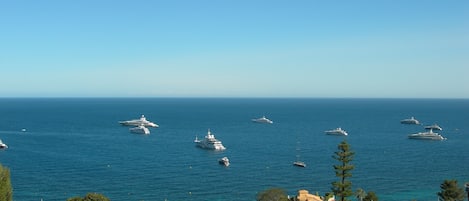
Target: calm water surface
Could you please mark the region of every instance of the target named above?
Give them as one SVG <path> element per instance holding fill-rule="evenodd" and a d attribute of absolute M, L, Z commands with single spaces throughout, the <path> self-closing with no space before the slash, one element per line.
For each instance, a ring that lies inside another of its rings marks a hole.
<path fill-rule="evenodd" d="M 387 201 L 418 200 L 436 200 L 440 184 L 446 179 L 457 179 L 461 185 L 469 179 L 469 100 L 381 99 L 191 99 L 150 98 L 146 99 L 0 99 L 0 138 L 11 148 L 0 152 L 0 163 L 10 168 L 15 201 L 45 200 L 62 200 L 89 192 L 101 192 L 113 200 L 188 200 L 253 201 L 257 193 L 271 187 L 281 187 L 293 196 L 300 188 L 323 194 L 330 191 L 331 183 L 337 179 L 332 167 L 336 162 L 332 157 L 339 143 L 345 139 L 356 153 L 353 163 L 355 168 L 352 173 L 353 189 L 362 188 L 366 191 L 375 191 L 381 200 Z M 414 116 L 424 124 L 438 123 L 444 130 L 439 132 L 449 139 L 445 141 L 423 141 L 406 139 L 408 134 L 424 130 L 422 125 L 400 125 L 399 120 Z M 151 129 L 151 134 L 146 136 L 129 133 L 128 127 L 119 126 L 118 121 L 138 118 L 142 114 L 161 127 Z M 208 128 L 228 149 L 221 152 L 198 149 L 193 142 L 195 136 L 204 137 Z M 349 136 L 345 137 L 324 135 L 325 130 L 341 127 L 348 131 Z M 274 121 L 273 125 L 257 124 L 249 121 L 264 115 Z M 232 164 L 228 167 L 219 166 L 217 159 L 228 155 Z M 306 168 L 299 168 L 292 165 L 297 155 L 308 164 Z"/>

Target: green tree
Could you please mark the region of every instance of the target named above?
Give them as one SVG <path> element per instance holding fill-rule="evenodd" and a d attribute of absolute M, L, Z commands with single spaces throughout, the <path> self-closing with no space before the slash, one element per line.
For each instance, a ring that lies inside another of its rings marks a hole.
<path fill-rule="evenodd" d="M 80 197 L 73 197 L 66 200 L 68 201 L 110 201 L 110 199 L 101 194 L 97 193 L 89 193 L 85 195 L 86 196 L 82 198 Z"/>
<path fill-rule="evenodd" d="M 440 185 L 441 191 L 437 193 L 438 196 L 440 201 L 463 201 L 465 196 L 463 188 L 458 187 L 458 184 L 456 180 L 446 180 Z"/>
<path fill-rule="evenodd" d="M 333 192 L 329 192 L 325 193 L 325 195 L 323 200 L 325 201 L 328 201 L 329 199 L 334 197 L 334 196 Z"/>
<path fill-rule="evenodd" d="M 377 196 L 373 191 L 369 191 L 364 198 L 363 201 L 377 201 L 379 200 Z"/>
<path fill-rule="evenodd" d="M 0 200 L 5 201 L 12 201 L 13 194 L 12 189 L 10 177 L 10 172 L 8 168 L 4 167 L 0 164 Z"/>
<path fill-rule="evenodd" d="M 353 158 L 354 154 L 351 150 L 349 144 L 344 140 L 338 145 L 338 149 L 332 157 L 337 160 L 341 164 L 333 166 L 335 170 L 336 175 L 340 180 L 332 183 L 332 190 L 337 197 L 340 197 L 339 201 L 348 201 L 347 197 L 353 195 L 352 186 L 352 182 L 346 179 L 352 177 L 351 170 L 353 170 L 354 166 L 350 164 Z"/>
<path fill-rule="evenodd" d="M 359 201 L 363 201 L 363 200 L 366 195 L 366 192 L 362 189 L 360 188 L 359 187 L 355 193 L 356 197 L 358 200 Z"/>
<path fill-rule="evenodd" d="M 256 200 L 259 201 L 288 201 L 288 197 L 284 191 L 283 189 L 277 188 L 272 188 L 261 192 L 257 194 L 257 196 Z"/>

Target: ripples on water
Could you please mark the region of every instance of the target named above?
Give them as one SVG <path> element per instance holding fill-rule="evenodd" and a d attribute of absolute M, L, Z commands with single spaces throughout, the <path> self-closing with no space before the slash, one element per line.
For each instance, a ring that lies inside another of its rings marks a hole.
<path fill-rule="evenodd" d="M 376 192 L 381 200 L 435 200 L 440 184 L 445 179 L 457 178 L 461 185 L 469 179 L 469 155 L 466 150 L 469 145 L 469 100 L 396 100 L 374 99 L 0 99 L 0 138 L 11 147 L 0 153 L 0 162 L 10 168 L 15 200 L 60 200 L 94 191 L 102 193 L 114 200 L 254 200 L 257 193 L 271 187 L 282 187 L 291 195 L 304 188 L 321 194 L 330 191 L 331 182 L 336 180 L 332 166 L 335 162 L 332 156 L 341 140 L 346 139 L 356 153 L 352 180 L 354 190 L 359 187 Z M 445 130 L 441 132 L 449 140 L 440 142 L 410 140 L 406 138 L 409 133 L 421 131 L 423 126 L 401 125 L 399 120 L 413 116 L 426 124 L 439 123 Z M 130 134 L 128 128 L 118 125 L 117 121 L 138 118 L 142 113 L 161 127 L 156 129 L 152 128 L 149 136 Z M 215 152 L 196 148 L 193 143 L 195 136 L 203 137 L 209 127 L 228 149 L 222 152 Z M 347 138 L 325 135 L 323 131 L 341 126 L 350 133 Z M 264 115 L 274 121 L 273 125 L 254 124 L 249 120 Z M 228 155 L 232 164 L 228 167 L 218 166 L 217 159 Z M 299 168 L 292 165 L 297 155 L 308 164 L 307 168 Z M 18 132 L 23 128 L 27 128 L 27 132 Z"/>

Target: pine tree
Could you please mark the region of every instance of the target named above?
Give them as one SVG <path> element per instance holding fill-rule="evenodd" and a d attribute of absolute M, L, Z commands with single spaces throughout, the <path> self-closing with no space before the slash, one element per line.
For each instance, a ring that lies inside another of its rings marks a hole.
<path fill-rule="evenodd" d="M 8 168 L 4 167 L 0 164 L 0 200 L 5 201 L 12 201 L 12 197 L 13 195 L 11 183 L 10 178 L 10 172 Z"/>
<path fill-rule="evenodd" d="M 340 201 L 348 201 L 347 197 L 351 196 L 354 194 L 352 190 L 352 185 L 351 181 L 347 180 L 347 178 L 352 177 L 351 170 L 353 170 L 354 166 L 350 164 L 353 158 L 354 152 L 351 151 L 349 145 L 346 141 L 342 141 L 338 146 L 338 150 L 333 157 L 335 159 L 341 164 L 333 166 L 335 170 L 336 175 L 340 180 L 332 183 L 332 190 L 337 197 L 340 197 Z"/>
<path fill-rule="evenodd" d="M 459 188 L 456 180 L 446 180 L 440 185 L 441 191 L 436 194 L 438 195 L 440 201 L 463 201 L 465 196 L 463 188 Z"/>

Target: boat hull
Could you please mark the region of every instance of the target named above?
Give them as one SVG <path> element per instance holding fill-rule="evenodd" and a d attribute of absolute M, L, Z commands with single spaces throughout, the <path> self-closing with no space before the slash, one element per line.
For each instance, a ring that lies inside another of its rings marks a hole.
<path fill-rule="evenodd" d="M 327 135 L 332 135 L 343 136 L 347 136 L 348 134 L 347 133 L 339 132 L 326 132 Z"/>
<path fill-rule="evenodd" d="M 306 167 L 306 164 L 305 163 L 300 161 L 297 161 L 293 163 L 294 166 L 301 167 Z"/>
<path fill-rule="evenodd" d="M 440 141 L 445 140 L 447 139 L 441 136 L 428 137 L 414 136 L 410 136 L 407 138 L 411 139 L 420 140 L 429 140 Z"/>
<path fill-rule="evenodd" d="M 131 128 L 129 129 L 131 133 L 140 134 L 150 134 L 150 132 L 148 128 L 143 127 L 143 128 L 138 127 L 136 128 Z"/>
<path fill-rule="evenodd" d="M 198 142 L 195 142 L 197 147 L 204 149 L 213 150 L 222 151 L 220 150 L 225 150 L 226 148 L 222 145 L 216 145 L 203 143 L 202 141 Z"/>

